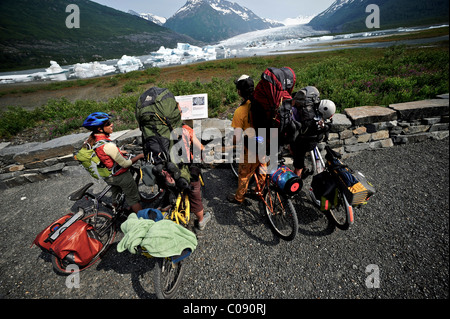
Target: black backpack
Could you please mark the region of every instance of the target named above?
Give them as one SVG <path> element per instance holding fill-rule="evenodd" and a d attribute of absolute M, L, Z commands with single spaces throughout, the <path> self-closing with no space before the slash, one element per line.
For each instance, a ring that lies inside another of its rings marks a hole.
<path fill-rule="evenodd" d="M 295 106 L 292 106 L 292 99 L 286 100 L 281 104 L 277 111 L 279 120 L 280 143 L 281 145 L 291 143 L 299 136 L 302 138 L 309 138 L 315 137 L 321 134 L 317 127 L 317 120 L 320 116 L 318 112 L 318 107 L 320 103 L 320 94 L 316 87 L 308 86 L 303 88 L 294 94 L 293 95 L 296 102 Z M 294 119 L 294 113 L 296 113 L 296 119 Z"/>

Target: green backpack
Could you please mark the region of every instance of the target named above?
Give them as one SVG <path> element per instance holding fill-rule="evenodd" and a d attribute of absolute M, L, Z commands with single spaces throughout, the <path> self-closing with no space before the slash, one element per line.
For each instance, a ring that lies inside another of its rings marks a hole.
<path fill-rule="evenodd" d="M 173 143 L 170 138 L 170 134 L 174 129 L 182 127 L 181 113 L 177 107 L 177 103 L 173 94 L 169 90 L 164 88 L 152 87 L 143 93 L 139 98 L 136 105 L 135 115 L 143 136 L 143 143 L 147 151 L 152 152 L 155 156 L 161 152 L 168 156 L 168 153 Z"/>
<path fill-rule="evenodd" d="M 96 154 L 95 151 L 96 148 L 101 146 L 109 142 L 105 140 L 99 140 L 93 147 L 89 149 L 89 144 L 85 143 L 85 145 L 79 150 L 75 156 L 74 156 L 76 160 L 80 162 L 85 169 L 89 172 L 92 177 L 96 179 L 109 177 L 111 175 L 111 171 L 107 168 L 104 165 Z"/>
<path fill-rule="evenodd" d="M 171 139 L 171 132 L 176 129 L 182 129 L 182 124 L 181 113 L 177 106 L 177 102 L 174 95 L 167 88 L 152 87 L 143 93 L 139 98 L 136 104 L 135 115 L 142 134 L 143 151 L 146 159 L 150 159 L 155 164 L 171 162 L 170 152 L 175 141 Z M 184 177 L 189 183 L 190 179 L 189 170 L 185 164 L 178 165 L 181 172 L 181 177 Z"/>

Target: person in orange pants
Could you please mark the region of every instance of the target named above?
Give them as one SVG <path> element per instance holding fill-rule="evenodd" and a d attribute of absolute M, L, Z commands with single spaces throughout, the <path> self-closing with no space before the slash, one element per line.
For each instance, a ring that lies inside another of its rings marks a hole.
<path fill-rule="evenodd" d="M 243 75 L 235 81 L 236 86 L 238 93 L 243 99 L 241 105 L 236 110 L 234 114 L 231 126 L 235 129 L 234 140 L 233 139 L 234 144 L 242 143 L 244 138 L 243 134 L 246 134 L 248 139 L 255 137 L 251 122 L 251 102 L 249 98 L 253 92 L 254 88 L 254 82 L 248 75 Z M 249 149 L 244 145 L 244 162 L 239 163 L 238 174 L 238 187 L 235 193 L 232 193 L 227 196 L 227 200 L 232 203 L 241 204 L 245 202 L 245 195 L 247 191 L 249 182 L 253 174 L 258 170 L 257 174 L 260 185 L 262 187 L 264 183 L 264 175 L 267 171 L 267 166 L 259 161 L 258 156 L 249 156 Z M 256 160 L 249 162 L 249 157 Z"/>

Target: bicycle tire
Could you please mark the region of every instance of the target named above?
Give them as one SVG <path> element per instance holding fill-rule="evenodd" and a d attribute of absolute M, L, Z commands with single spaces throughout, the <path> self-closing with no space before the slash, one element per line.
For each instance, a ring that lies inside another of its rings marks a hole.
<path fill-rule="evenodd" d="M 138 188 L 138 191 L 140 196 L 140 200 L 143 202 L 152 202 L 158 198 L 161 195 L 162 191 L 161 187 L 157 184 L 150 186 L 145 185 L 141 178 L 139 169 L 132 167 L 131 172 L 134 177 L 135 182 Z"/>
<path fill-rule="evenodd" d="M 338 229 L 345 230 L 349 229 L 350 223 L 352 222 L 347 211 L 347 208 L 342 194 L 341 191 L 338 191 L 338 199 L 337 206 L 327 211 L 326 210 L 326 215 L 328 218 Z M 350 213 L 353 214 L 353 212 Z"/>
<path fill-rule="evenodd" d="M 154 286 L 156 295 L 158 299 L 170 299 L 174 297 L 181 283 L 184 272 L 183 260 L 173 264 L 169 258 L 157 258 L 155 265 L 154 282 Z"/>
<path fill-rule="evenodd" d="M 63 275 L 67 275 L 71 274 L 75 272 L 80 272 L 87 269 L 96 263 L 103 255 L 109 247 L 114 240 L 117 232 L 114 225 L 110 225 L 108 230 L 105 234 L 100 240 L 104 246 L 102 248 L 88 264 L 82 267 L 80 266 L 75 267 L 74 269 L 67 270 L 67 267 L 71 264 L 67 260 L 61 259 L 54 255 L 51 255 L 51 259 L 53 268 L 56 273 Z M 97 221 L 97 225 L 93 224 L 96 213 L 92 213 L 82 218 L 82 220 L 88 223 L 93 225 L 96 230 L 100 228 L 110 222 L 113 218 L 110 214 L 102 212 L 98 212 L 97 219 L 101 219 L 104 221 Z"/>
<path fill-rule="evenodd" d="M 238 177 L 238 169 L 239 163 L 234 162 L 233 161 L 230 165 L 232 171 L 235 177 Z"/>
<path fill-rule="evenodd" d="M 264 204 L 266 214 L 269 220 L 271 228 L 277 236 L 287 241 L 293 240 L 296 236 L 298 232 L 298 218 L 294 206 L 289 198 L 274 188 L 270 187 L 265 196 L 266 205 Z"/>
<path fill-rule="evenodd" d="M 161 188 L 156 184 L 153 186 L 146 186 L 141 180 L 137 182 L 138 188 L 138 189 L 141 201 L 144 202 L 153 202 L 162 192 Z"/>

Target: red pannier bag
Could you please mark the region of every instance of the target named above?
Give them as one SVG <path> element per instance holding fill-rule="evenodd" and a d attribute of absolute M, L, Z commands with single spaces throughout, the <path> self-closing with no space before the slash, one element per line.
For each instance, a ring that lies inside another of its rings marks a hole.
<path fill-rule="evenodd" d="M 67 214 L 54 222 L 46 228 L 35 238 L 34 243 L 43 250 L 49 252 L 62 260 L 66 258 L 72 263 L 82 266 L 87 265 L 102 249 L 103 245 L 98 238 L 93 226 L 81 220 L 77 220 L 77 215 Z"/>

